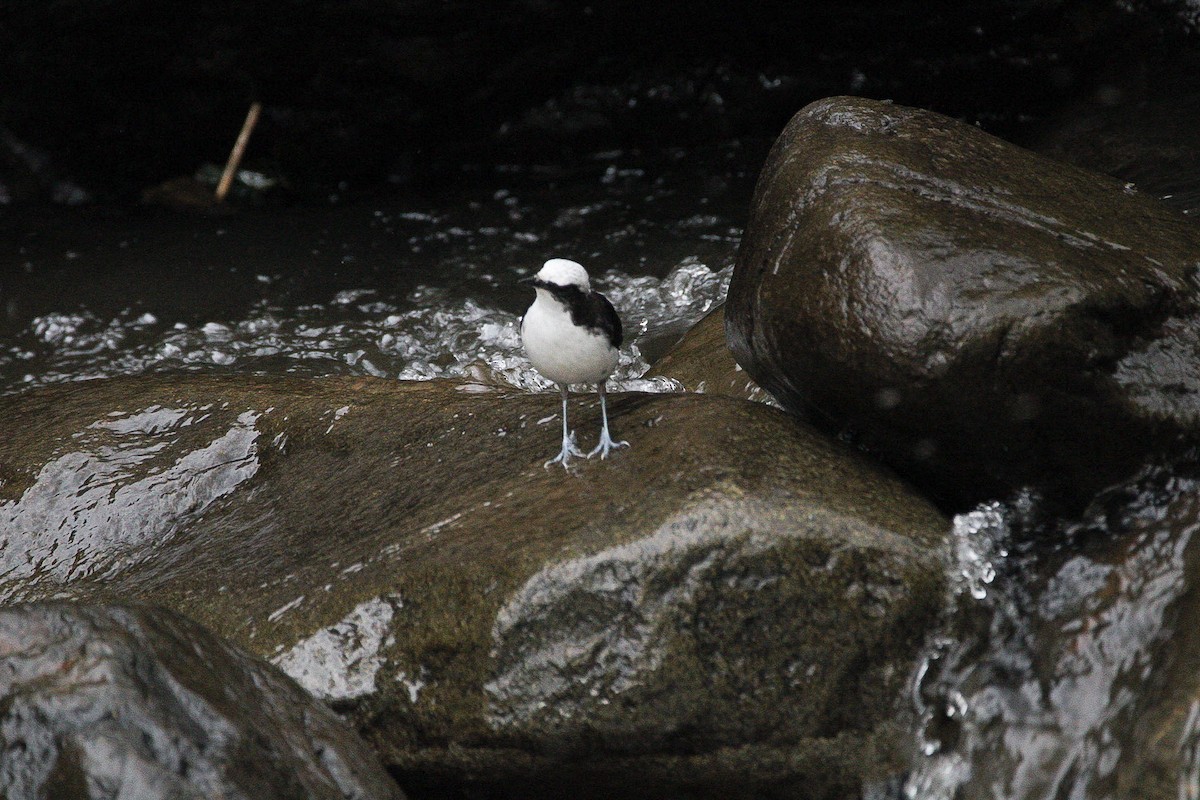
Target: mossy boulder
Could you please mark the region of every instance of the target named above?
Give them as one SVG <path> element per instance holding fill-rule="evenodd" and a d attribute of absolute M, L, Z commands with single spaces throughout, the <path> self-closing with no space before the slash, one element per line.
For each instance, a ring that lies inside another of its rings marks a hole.
<path fill-rule="evenodd" d="M 470 383 L 190 377 L 124 379 L 51 387 L 0 400 L 1 525 L 5 526 L 3 595 L 12 600 L 55 596 L 150 601 L 180 611 L 275 664 L 350 716 L 410 792 L 468 785 L 498 796 L 618 795 L 839 797 L 856 792 L 863 778 L 896 769 L 894 721 L 913 657 L 941 609 L 945 576 L 941 554 L 948 522 L 918 495 L 854 452 L 765 405 L 712 396 L 615 394 L 609 403 L 612 428 L 632 448 L 564 470 L 541 465 L 558 448 L 557 396 L 494 390 Z M 572 399 L 571 420 L 586 447 L 600 428 L 597 398 Z"/>
<path fill-rule="evenodd" d="M 730 345 L 739 363 L 784 405 L 834 432 L 850 436 L 953 509 L 1031 485 L 1068 504 L 1083 504 L 1098 489 L 1127 475 L 1149 454 L 1193 438 L 1200 418 L 1200 363 L 1194 357 L 1197 334 L 1195 273 L 1200 262 L 1200 226 L 1116 180 L 1044 158 L 938 114 L 864 99 L 840 97 L 813 103 L 798 113 L 777 140 L 761 174 L 725 306 Z"/>

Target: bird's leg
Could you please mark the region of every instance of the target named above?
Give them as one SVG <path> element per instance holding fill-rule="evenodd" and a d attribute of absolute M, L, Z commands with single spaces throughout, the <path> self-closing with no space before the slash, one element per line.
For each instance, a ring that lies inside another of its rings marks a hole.
<path fill-rule="evenodd" d="M 564 384 L 559 384 L 562 397 L 562 408 L 563 434 L 562 447 L 558 455 L 545 463 L 543 467 L 548 468 L 551 464 L 561 463 L 564 469 L 568 468 L 570 456 L 582 457 L 584 455 L 575 444 L 573 434 L 569 432 L 567 416 L 568 404 L 568 387 Z"/>
<path fill-rule="evenodd" d="M 603 459 L 614 449 L 631 446 L 627 441 L 613 441 L 610 435 L 606 409 L 606 385 L 603 381 L 598 384 L 598 390 L 600 398 L 602 411 L 602 427 L 599 444 L 587 455 L 588 459 L 597 454 Z"/>

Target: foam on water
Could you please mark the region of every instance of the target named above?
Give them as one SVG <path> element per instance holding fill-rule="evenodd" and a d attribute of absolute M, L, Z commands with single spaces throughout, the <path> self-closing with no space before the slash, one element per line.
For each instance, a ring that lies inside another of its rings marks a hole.
<path fill-rule="evenodd" d="M 532 370 L 522 351 L 519 332 L 520 315 L 486 301 L 452 296 L 443 288 L 422 285 L 397 304 L 376 299 L 374 290 L 339 290 L 328 302 L 288 308 L 262 300 L 241 320 L 211 320 L 199 325 L 163 324 L 151 314 L 130 312 L 104 320 L 87 311 L 38 316 L 14 341 L 0 347 L 0 374 L 12 376 L 0 383 L 0 392 L 44 384 L 165 370 L 285 372 L 312 375 L 362 375 L 403 380 L 465 378 L 541 392 L 554 386 Z M 642 354 L 642 343 L 674 329 L 682 330 L 723 299 L 733 267 L 713 270 L 696 258 L 687 258 L 663 279 L 611 271 L 596 277 L 597 288 L 608 295 L 624 319 L 627 339 L 610 386 L 615 390 L 676 391 L 681 387 L 668 379 L 640 379 L 649 366 Z"/>

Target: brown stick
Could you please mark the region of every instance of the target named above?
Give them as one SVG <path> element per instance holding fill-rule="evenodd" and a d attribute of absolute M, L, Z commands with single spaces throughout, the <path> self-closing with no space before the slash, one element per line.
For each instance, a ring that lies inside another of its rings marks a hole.
<path fill-rule="evenodd" d="M 230 190 L 232 182 L 242 158 L 251 134 L 258 120 L 261 110 L 261 104 L 254 101 L 250 107 L 240 132 L 234 145 L 216 189 L 216 201 L 222 202 Z"/>

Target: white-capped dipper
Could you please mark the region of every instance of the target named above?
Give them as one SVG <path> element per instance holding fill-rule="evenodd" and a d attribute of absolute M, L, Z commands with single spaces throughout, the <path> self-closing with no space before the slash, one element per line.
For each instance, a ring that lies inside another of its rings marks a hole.
<path fill-rule="evenodd" d="M 605 383 L 616 367 L 622 338 L 621 322 L 613 306 L 603 295 L 591 290 L 587 272 L 579 263 L 565 259 L 548 259 L 537 274 L 519 282 L 531 284 L 536 289 L 536 298 L 521 320 L 521 336 L 526 353 L 532 364 L 542 375 L 558 384 L 562 397 L 563 438 L 561 452 L 543 466 L 560 463 L 566 468 L 570 457 L 584 455 L 576 446 L 567 422 L 568 385 L 597 383 L 603 420 L 599 444 L 586 457 L 598 454 L 604 459 L 612 449 L 630 446 L 625 441 L 612 441 L 607 420 Z"/>

